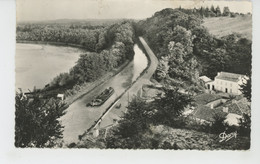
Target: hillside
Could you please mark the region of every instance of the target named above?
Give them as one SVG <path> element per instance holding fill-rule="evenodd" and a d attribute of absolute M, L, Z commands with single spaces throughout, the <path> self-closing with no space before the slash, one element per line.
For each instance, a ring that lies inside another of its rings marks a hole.
<path fill-rule="evenodd" d="M 252 40 L 252 16 L 248 15 L 244 15 L 246 16 L 238 16 L 234 18 L 228 17 L 216 17 L 206 18 L 205 17 L 204 22 L 202 25 L 206 27 L 209 31 L 210 33 L 219 37 L 225 36 L 234 32 L 242 34 L 242 36 L 246 37 L 248 39 Z"/>
<path fill-rule="evenodd" d="M 205 75 L 213 79 L 217 74 L 217 72 L 223 71 L 241 74 L 250 74 L 251 70 L 251 30 L 252 24 L 251 16 L 238 16 L 234 18 L 228 17 L 217 17 L 205 19 L 204 24 L 201 17 L 190 12 L 177 9 L 164 9 L 161 11 L 156 13 L 150 18 L 139 22 L 139 28 L 143 30 L 141 34 L 146 38 L 150 46 L 159 59 L 160 62 L 157 70 L 155 73 L 155 79 L 162 82 L 167 76 L 176 81 L 170 81 L 176 85 L 181 85 L 185 87 L 182 82 L 188 83 L 185 85 L 191 87 L 190 83 L 196 83 L 197 75 Z M 229 35 L 233 32 L 240 33 L 247 37 L 245 40 L 243 36 L 233 35 Z M 181 60 L 177 60 L 176 56 L 180 57 Z M 220 36 L 225 36 L 227 37 L 220 38 Z M 212 35 L 213 32 L 216 35 Z M 179 79 L 183 82 L 178 81 Z"/>

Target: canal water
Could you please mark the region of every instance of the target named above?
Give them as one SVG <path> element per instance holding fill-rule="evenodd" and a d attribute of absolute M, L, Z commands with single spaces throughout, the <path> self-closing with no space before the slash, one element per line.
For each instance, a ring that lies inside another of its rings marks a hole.
<path fill-rule="evenodd" d="M 137 44 L 134 45 L 134 50 L 135 54 L 133 62 L 133 71 L 134 75 L 133 76 L 132 81 L 135 81 L 136 79 L 148 65 L 148 61 L 146 56 L 143 51 L 139 48 Z"/>

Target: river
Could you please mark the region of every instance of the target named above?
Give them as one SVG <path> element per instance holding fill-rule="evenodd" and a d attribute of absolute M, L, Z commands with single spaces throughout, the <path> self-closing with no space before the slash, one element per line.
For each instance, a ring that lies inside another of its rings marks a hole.
<path fill-rule="evenodd" d="M 15 70 L 16 74 L 15 73 L 16 82 L 15 87 L 16 89 L 21 88 L 24 90 L 31 89 L 35 87 L 38 88 L 43 88 L 47 84 L 55 77 L 60 73 L 67 72 L 74 66 L 81 53 L 84 53 L 84 50 L 77 48 L 62 46 L 58 46 L 38 44 L 29 44 L 17 43 L 16 45 L 15 66 L 16 66 Z"/>

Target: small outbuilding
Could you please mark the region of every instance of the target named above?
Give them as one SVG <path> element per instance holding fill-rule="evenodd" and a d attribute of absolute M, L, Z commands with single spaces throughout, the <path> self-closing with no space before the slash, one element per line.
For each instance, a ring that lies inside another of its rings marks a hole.
<path fill-rule="evenodd" d="M 65 97 L 64 94 L 58 94 L 57 97 L 58 98 L 62 100 L 64 100 Z"/>

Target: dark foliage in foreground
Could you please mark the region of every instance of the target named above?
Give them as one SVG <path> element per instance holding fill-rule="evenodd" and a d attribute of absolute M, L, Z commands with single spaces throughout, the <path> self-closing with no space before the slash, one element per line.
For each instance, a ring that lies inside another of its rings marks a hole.
<path fill-rule="evenodd" d="M 134 99 L 129 105 L 126 115 L 120 120 L 118 125 L 112 129 L 112 133 L 101 143 L 105 143 L 102 148 L 112 148 L 135 149 L 193 149 L 210 150 L 221 149 L 242 150 L 246 150 L 250 148 L 250 117 L 244 115 L 239 127 L 230 126 L 223 120 L 227 119 L 221 115 L 215 115 L 212 124 L 203 124 L 189 119 L 182 116 L 183 107 L 190 102 L 190 98 L 180 94 L 174 91 L 168 90 L 168 92 L 163 100 L 157 100 L 157 106 L 152 103 L 147 103 L 137 98 Z M 218 142 L 220 141 L 219 135 L 224 132 L 227 134 L 237 132 L 237 138 L 233 138 L 229 141 Z M 176 103 L 180 101 L 187 102 L 180 105 Z M 171 101 L 176 102 L 175 105 L 171 105 Z M 160 127 L 159 129 L 153 130 L 154 127 Z"/>
<path fill-rule="evenodd" d="M 243 114 L 243 117 L 240 119 L 239 120 L 240 130 L 239 128 L 239 133 L 244 136 L 249 136 L 250 138 L 251 132 L 251 116 L 247 114 Z"/>
<path fill-rule="evenodd" d="M 17 93 L 15 99 L 15 146 L 18 147 L 52 147 L 57 146 L 58 139 L 62 139 L 62 127 L 58 119 L 65 114 L 64 109 L 65 111 L 66 105 L 65 104 L 57 100 L 52 99 L 48 100 L 43 100 L 36 97 L 32 98 L 27 98 L 21 93 Z"/>
<path fill-rule="evenodd" d="M 174 127 L 179 126 L 180 120 L 178 119 L 181 115 L 184 109 L 192 100 L 186 95 L 177 92 L 177 90 L 169 90 L 165 89 L 165 96 L 159 100 L 152 104 L 147 103 L 137 98 L 133 99 L 133 101 L 129 104 L 127 112 L 119 122 L 118 126 L 113 132 L 113 136 L 107 138 L 107 148 L 126 148 L 130 149 L 143 148 L 158 148 L 159 141 L 155 140 L 151 138 L 146 138 L 145 135 L 151 134 L 150 126 L 155 125 L 163 124 L 164 125 L 169 125 Z"/>
<path fill-rule="evenodd" d="M 165 89 L 164 91 L 165 93 L 162 97 L 157 99 L 153 102 L 155 106 L 158 111 L 154 117 L 155 121 L 156 119 L 157 124 L 161 124 L 173 127 L 178 127 L 183 126 L 179 123 L 181 123 L 180 118 L 181 117 L 185 107 L 186 107 L 192 102 L 192 98 L 188 95 L 183 94 L 178 92 L 178 89 L 172 89 L 174 90 L 169 89 Z"/>
<path fill-rule="evenodd" d="M 251 101 L 251 89 L 252 91 L 251 86 L 251 77 L 248 78 L 250 79 L 246 79 L 248 80 L 241 85 L 241 89 L 240 90 L 250 103 Z"/>

